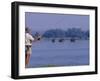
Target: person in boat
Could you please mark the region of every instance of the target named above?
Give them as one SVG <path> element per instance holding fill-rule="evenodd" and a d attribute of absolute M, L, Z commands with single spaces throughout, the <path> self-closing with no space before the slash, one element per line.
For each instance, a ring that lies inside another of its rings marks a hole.
<path fill-rule="evenodd" d="M 37 41 L 40 40 L 40 36 L 34 36 L 34 37 L 30 34 L 30 30 L 27 28 L 25 28 L 25 66 L 28 66 L 30 59 L 30 57 L 32 53 L 32 43 Z"/>

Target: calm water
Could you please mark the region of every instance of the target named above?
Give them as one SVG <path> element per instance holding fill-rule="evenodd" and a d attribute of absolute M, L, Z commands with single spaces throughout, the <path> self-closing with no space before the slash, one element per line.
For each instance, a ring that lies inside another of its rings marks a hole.
<path fill-rule="evenodd" d="M 63 42 L 58 42 L 58 41 L 54 43 L 50 41 L 46 40 L 43 40 L 33 43 L 32 50 L 31 58 L 30 59 L 29 68 L 36 67 L 47 67 L 62 66 L 71 66 L 84 65 L 88 65 L 89 63 L 89 41 L 87 40 L 78 40 L 74 42 L 69 42 L 71 41 L 67 40 Z"/>

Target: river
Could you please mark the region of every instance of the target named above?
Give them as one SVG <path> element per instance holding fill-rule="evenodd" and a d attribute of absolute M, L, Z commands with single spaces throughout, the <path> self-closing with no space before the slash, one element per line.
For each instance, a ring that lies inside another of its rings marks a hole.
<path fill-rule="evenodd" d="M 74 66 L 85 65 L 89 65 L 89 40 L 77 40 L 74 42 L 69 41 L 71 40 L 62 41 L 64 42 L 59 42 L 57 41 L 53 43 L 53 42 L 49 40 L 50 41 L 46 40 L 43 40 L 33 43 L 32 48 L 32 52 L 28 68 L 41 67 L 54 67 L 58 66 L 56 67 L 61 66 Z"/>

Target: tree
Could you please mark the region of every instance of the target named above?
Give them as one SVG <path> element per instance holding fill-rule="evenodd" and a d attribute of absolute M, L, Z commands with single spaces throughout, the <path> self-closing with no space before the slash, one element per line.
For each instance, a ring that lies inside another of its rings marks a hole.
<path fill-rule="evenodd" d="M 64 31 L 60 29 L 52 29 L 47 31 L 42 35 L 44 36 L 42 37 L 53 38 L 65 37 L 65 31 Z"/>
<path fill-rule="evenodd" d="M 81 28 L 70 28 L 66 30 L 67 31 L 60 29 L 54 29 L 46 30 L 48 31 L 44 32 L 43 37 L 48 38 L 67 38 L 68 37 L 75 38 L 75 37 L 83 39 L 85 38 L 89 38 L 89 30 L 85 31 L 82 31 Z"/>

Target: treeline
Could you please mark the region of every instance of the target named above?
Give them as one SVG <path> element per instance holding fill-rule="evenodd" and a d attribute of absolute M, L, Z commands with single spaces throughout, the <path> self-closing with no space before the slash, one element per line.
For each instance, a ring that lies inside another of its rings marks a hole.
<path fill-rule="evenodd" d="M 66 30 L 58 29 L 52 29 L 45 31 L 43 35 L 42 36 L 46 38 L 69 38 L 67 37 L 72 38 L 76 38 L 85 39 L 89 39 L 89 30 L 85 31 L 84 31 L 79 28 L 70 28 Z"/>

